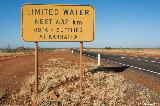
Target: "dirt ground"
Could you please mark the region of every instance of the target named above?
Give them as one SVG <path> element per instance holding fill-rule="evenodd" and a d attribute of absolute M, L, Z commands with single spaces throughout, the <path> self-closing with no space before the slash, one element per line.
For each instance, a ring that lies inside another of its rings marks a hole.
<path fill-rule="evenodd" d="M 152 90 L 156 92 L 159 92 L 160 94 L 160 76 L 153 74 L 143 72 L 138 70 L 132 69 L 128 68 L 130 69 L 128 69 L 121 73 L 126 79 L 131 80 L 138 83 L 143 85 Z"/>
<path fill-rule="evenodd" d="M 140 84 L 145 86 L 150 89 L 156 92 L 160 93 L 160 76 L 158 75 L 147 73 L 142 71 L 136 70 L 132 68 L 128 68 L 123 71 L 118 74 L 120 74 L 126 78 L 127 79 Z M 103 60 L 101 65 L 104 67 L 117 67 L 117 64 L 109 63 L 104 61 Z"/>
<path fill-rule="evenodd" d="M 1 89 L 6 91 L 7 89 L 7 92 L 14 92 L 20 88 L 22 83 L 26 77 L 27 78 L 29 76 L 34 74 L 34 63 L 35 65 L 34 58 L 34 53 L 25 55 L 27 54 L 13 55 L 7 55 L 1 56 L 0 61 L 0 85 Z M 39 64 L 40 68 L 41 66 L 45 60 L 46 60 L 53 57 L 61 57 L 66 56 L 60 51 L 51 52 L 43 52 L 39 53 Z M 40 72 L 43 70 L 39 70 Z"/>
<path fill-rule="evenodd" d="M 22 85 L 26 79 L 34 74 L 34 56 L 33 54 L 29 54 L 31 55 L 18 56 L 7 59 L 0 60 L 0 89 L 5 91 L 6 92 L 11 93 L 15 93 L 19 91 L 22 86 Z M 64 62 L 65 61 L 69 61 L 72 63 L 66 63 L 65 62 L 66 66 L 58 64 L 57 65 L 55 64 L 50 65 L 49 67 L 62 67 L 66 68 L 74 66 L 75 71 L 76 70 L 79 70 L 79 54 L 71 54 L 71 51 L 67 50 L 55 50 L 51 52 L 47 52 L 39 53 L 39 73 L 42 74 L 48 69 L 46 65 L 50 63 L 50 61 L 47 61 L 53 58 L 62 58 Z M 145 86 L 146 87 L 152 90 L 152 91 L 160 93 L 160 82 L 159 77 L 155 78 L 154 76 L 149 76 L 146 74 L 142 72 L 139 72 L 135 70 L 128 69 L 124 71 L 117 74 L 119 74 L 123 76 L 127 79 Z M 83 57 L 83 63 L 85 64 L 89 63 L 93 64 L 97 64 L 97 60 L 86 57 Z M 104 61 L 103 60 L 101 65 L 104 67 L 112 67 L 115 65 Z M 44 65 L 45 63 L 45 67 Z"/>

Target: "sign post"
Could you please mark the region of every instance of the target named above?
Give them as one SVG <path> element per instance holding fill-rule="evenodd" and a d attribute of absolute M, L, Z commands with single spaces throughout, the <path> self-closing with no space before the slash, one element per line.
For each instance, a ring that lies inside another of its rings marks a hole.
<path fill-rule="evenodd" d="M 47 4 L 26 4 L 22 6 L 21 11 L 21 34 L 24 41 L 29 42 L 35 42 L 35 92 L 38 93 L 38 42 L 80 42 L 80 91 L 82 91 L 82 82 L 83 78 L 82 63 L 82 58 L 83 42 L 90 42 L 94 40 L 95 19 L 95 11 L 93 7 L 89 5 L 67 5 L 59 4 L 61 5 Z"/>
<path fill-rule="evenodd" d="M 82 94 L 82 88 L 83 76 L 82 63 L 82 58 L 83 46 L 83 42 L 80 42 L 80 94 Z"/>
<path fill-rule="evenodd" d="M 35 92 L 38 93 L 38 42 L 35 42 Z"/>

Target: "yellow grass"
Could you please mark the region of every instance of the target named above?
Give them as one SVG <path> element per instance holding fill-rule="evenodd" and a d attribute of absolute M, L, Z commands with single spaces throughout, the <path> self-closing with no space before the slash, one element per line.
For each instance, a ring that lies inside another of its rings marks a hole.
<path fill-rule="evenodd" d="M 111 53 L 125 55 L 136 56 L 151 57 L 156 57 L 154 58 L 159 57 L 160 57 L 160 49 L 89 49 L 92 51 L 106 53 Z"/>
<path fill-rule="evenodd" d="M 43 64 L 43 69 L 46 72 L 42 74 L 39 79 L 40 80 L 39 93 L 37 96 L 33 93 L 34 81 L 34 77 L 29 77 L 26 81 L 26 82 L 21 89 L 20 92 L 12 96 L 12 97 L 15 102 L 15 104 L 22 105 L 27 104 L 27 105 L 31 104 L 36 101 L 38 105 L 49 106 L 80 106 L 80 99 L 81 97 L 83 106 L 90 106 L 88 105 L 95 106 L 113 106 L 117 105 L 120 106 L 124 105 L 129 106 L 135 105 L 154 104 L 160 104 L 160 95 L 139 84 L 129 81 L 119 74 L 110 72 L 109 73 L 99 72 L 92 74 L 89 71 L 98 67 L 94 64 L 88 63 L 83 65 L 86 73 L 85 76 L 85 81 L 83 84 L 83 91 L 82 96 L 80 96 L 79 89 L 79 80 L 75 80 L 80 77 L 79 76 L 79 70 L 74 67 L 79 64 L 75 64 L 74 66 L 71 65 L 72 63 L 61 58 L 57 58 L 59 59 L 50 59 Z M 60 96 L 57 99 L 53 98 L 56 93 Z"/>

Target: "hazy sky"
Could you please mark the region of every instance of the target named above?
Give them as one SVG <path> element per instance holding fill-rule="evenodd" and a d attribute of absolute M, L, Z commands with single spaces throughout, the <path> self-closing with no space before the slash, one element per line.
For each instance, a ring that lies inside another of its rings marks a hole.
<path fill-rule="evenodd" d="M 23 46 L 29 46 L 33 47 L 35 43 L 27 43 L 21 40 L 20 29 L 20 13 L 21 5 L 25 3 L 41 4 L 49 4 L 47 3 L 56 4 L 90 4 L 94 6 L 96 10 L 96 30 L 95 39 L 93 42 L 85 43 L 83 44 L 87 47 L 104 47 L 108 46 L 115 47 L 160 47 L 160 0 L 0 0 L 1 4 L 0 8 L 1 12 L 0 21 L 0 47 L 7 47 L 8 44 L 12 47 Z M 70 43 L 72 42 L 65 43 L 61 43 L 53 42 L 49 43 L 45 42 L 47 43 L 40 43 L 41 48 L 42 47 L 78 47 L 80 43 Z"/>

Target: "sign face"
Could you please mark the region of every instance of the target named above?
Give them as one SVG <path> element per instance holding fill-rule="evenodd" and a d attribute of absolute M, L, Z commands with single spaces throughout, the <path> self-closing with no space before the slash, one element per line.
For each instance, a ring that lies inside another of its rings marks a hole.
<path fill-rule="evenodd" d="M 61 41 L 68 42 L 93 41 L 94 37 L 95 21 L 95 14 L 94 9 L 92 6 L 86 5 L 55 5 L 51 4 L 45 5 L 31 4 L 27 4 L 22 6 L 21 21 L 21 29 L 22 37 L 24 41 L 37 42 L 43 41 L 45 42 L 54 41 L 56 42 Z"/>

